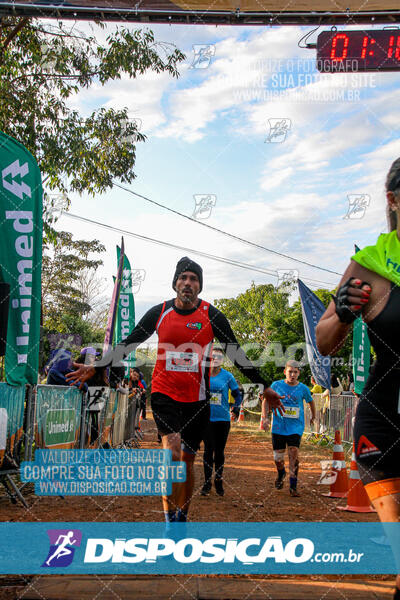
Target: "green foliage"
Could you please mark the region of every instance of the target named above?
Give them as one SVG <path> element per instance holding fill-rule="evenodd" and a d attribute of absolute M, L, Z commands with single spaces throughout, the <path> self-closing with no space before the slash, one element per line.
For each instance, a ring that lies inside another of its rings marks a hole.
<path fill-rule="evenodd" d="M 253 283 L 250 288 L 235 298 L 215 300 L 215 304 L 227 317 L 239 342 L 245 345 L 246 355 L 256 361 L 266 349 L 267 353 L 267 360 L 262 359 L 263 363 L 260 369 L 264 377 L 274 380 L 283 378 L 283 364 L 286 359 L 301 359 L 303 355 L 303 350 L 297 346 L 305 343 L 305 338 L 300 300 L 296 301 L 293 306 L 289 306 L 289 298 L 292 284 L 283 284 L 277 289 L 271 284 L 257 285 Z M 343 363 L 347 363 L 351 354 L 353 337 L 349 336 L 337 356 Z M 314 292 L 327 307 L 331 299 L 329 290 L 319 289 Z M 311 372 L 308 363 L 301 370 L 300 380 L 309 385 Z M 333 362 L 332 372 L 343 377 L 350 370 L 346 365 L 338 366 Z M 240 381 L 244 382 L 245 378 L 236 368 L 232 367 L 233 374 Z"/>
<path fill-rule="evenodd" d="M 105 26 L 100 23 L 92 25 L 93 35 L 87 35 L 78 31 L 75 25 L 60 23 L 54 25 L 38 19 L 8 17 L 2 19 L 0 26 L 0 129 L 21 142 L 36 158 L 48 189 L 67 193 L 72 192 L 102 193 L 111 188 L 113 177 L 129 184 L 135 177 L 136 143 L 145 141 L 145 136 L 138 132 L 137 122 L 128 118 L 127 109 L 118 110 L 102 108 L 93 112 L 85 118 L 70 107 L 70 102 L 77 93 L 95 84 L 102 85 L 124 76 L 132 79 L 151 70 L 178 77 L 177 65 L 185 56 L 172 45 L 157 42 L 150 30 L 131 31 L 123 27 L 108 36 L 103 44 L 99 42 Z M 45 221 L 52 222 L 51 213 Z"/>
<path fill-rule="evenodd" d="M 72 334 L 81 336 L 83 346 L 104 342 L 105 327 L 99 326 L 98 321 L 88 318 L 92 312 L 93 302 L 85 293 L 86 286 L 82 287 L 81 283 L 83 276 L 87 277 L 88 273 L 94 278 L 98 267 L 103 264 L 101 258 L 91 258 L 92 254 L 98 255 L 105 251 L 105 247 L 97 240 L 88 241 L 84 240 L 73 240 L 70 233 L 61 231 L 48 243 L 43 255 L 42 264 L 42 314 L 43 324 L 41 332 L 40 369 L 48 362 L 50 348 L 47 334 L 54 333 Z M 75 352 L 79 349 L 68 346 Z"/>
<path fill-rule="evenodd" d="M 42 268 L 42 292 L 43 322 L 46 327 L 60 333 L 81 333 L 71 327 L 79 322 L 79 327 L 84 330 L 87 325 L 83 321 L 83 316 L 90 312 L 91 307 L 82 293 L 78 284 L 81 274 L 87 269 L 95 270 L 102 264 L 102 260 L 89 258 L 92 253 L 98 254 L 105 251 L 105 247 L 97 240 L 88 241 L 82 240 L 72 240 L 72 234 L 65 232 L 58 232 L 56 238 L 49 247 L 48 252 L 43 255 Z"/>

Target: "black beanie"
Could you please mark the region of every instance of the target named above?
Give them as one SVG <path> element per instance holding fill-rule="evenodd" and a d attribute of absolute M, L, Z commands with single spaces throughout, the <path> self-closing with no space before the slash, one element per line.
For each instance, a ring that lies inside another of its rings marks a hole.
<path fill-rule="evenodd" d="M 178 261 L 172 284 L 173 289 L 175 290 L 176 281 L 181 273 L 188 271 L 195 273 L 198 277 L 200 285 L 200 292 L 202 291 L 203 283 L 203 272 L 201 266 L 189 258 L 185 256 Z"/>

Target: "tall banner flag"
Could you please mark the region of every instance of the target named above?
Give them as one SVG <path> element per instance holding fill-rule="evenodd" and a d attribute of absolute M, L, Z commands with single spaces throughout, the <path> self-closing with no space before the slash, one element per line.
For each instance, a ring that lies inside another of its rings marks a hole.
<path fill-rule="evenodd" d="M 299 279 L 298 284 L 302 310 L 303 322 L 305 334 L 307 350 L 307 354 L 312 374 L 318 384 L 330 389 L 330 357 L 325 357 L 320 354 L 317 348 L 315 329 L 321 317 L 326 310 L 324 305 L 320 299 Z"/>
<path fill-rule="evenodd" d="M 117 275 L 115 280 L 112 298 L 110 306 L 109 313 L 106 330 L 105 338 L 103 346 L 103 355 L 107 353 L 111 349 L 113 340 L 116 321 L 118 303 L 121 286 L 123 266 L 124 256 L 124 242 L 122 238 L 121 245 L 121 250 L 118 267 Z"/>
<path fill-rule="evenodd" d="M 367 326 L 360 316 L 354 321 L 353 334 L 353 346 L 352 350 L 353 366 L 354 392 L 358 394 L 361 394 L 368 378 L 370 365 L 370 343 L 367 330 Z M 356 254 L 360 250 L 356 244 L 355 247 Z"/>
<path fill-rule="evenodd" d="M 38 374 L 40 334 L 41 294 L 42 236 L 43 225 L 42 220 L 42 188 L 40 171 L 35 159 L 24 146 L 4 133 L 0 132 L 0 169 L 1 177 L 0 186 L 1 226 L 0 247 L 0 281 L 10 285 L 8 321 L 5 358 L 5 374 L 7 383 L 14 385 L 37 384 Z"/>
<path fill-rule="evenodd" d="M 117 345 L 126 338 L 135 326 L 135 309 L 134 298 L 132 288 L 132 274 L 130 262 L 126 255 L 124 256 L 123 265 L 121 287 L 117 311 L 116 324 L 114 336 L 114 345 Z M 135 362 L 134 355 L 134 351 L 123 361 L 128 368 L 134 366 Z M 121 252 L 119 246 L 117 246 L 117 262 L 119 266 Z"/>

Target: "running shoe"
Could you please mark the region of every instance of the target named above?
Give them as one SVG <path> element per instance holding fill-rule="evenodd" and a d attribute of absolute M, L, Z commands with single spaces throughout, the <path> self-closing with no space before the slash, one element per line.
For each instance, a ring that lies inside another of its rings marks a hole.
<path fill-rule="evenodd" d="M 290 488 L 289 490 L 291 498 L 292 497 L 300 497 L 300 493 L 298 492 L 296 488 Z"/>
<path fill-rule="evenodd" d="M 283 473 L 278 475 L 278 476 L 275 481 L 275 488 L 278 490 L 282 489 L 284 484 L 284 481 L 286 477 L 286 471 L 283 471 Z"/>
<path fill-rule="evenodd" d="M 207 496 L 210 494 L 211 488 L 211 483 L 209 482 L 205 482 L 203 485 L 203 486 L 200 493 L 201 493 L 202 496 Z"/>
<path fill-rule="evenodd" d="M 216 492 L 220 497 L 224 496 L 223 480 L 221 479 L 215 479 L 214 481 Z"/>

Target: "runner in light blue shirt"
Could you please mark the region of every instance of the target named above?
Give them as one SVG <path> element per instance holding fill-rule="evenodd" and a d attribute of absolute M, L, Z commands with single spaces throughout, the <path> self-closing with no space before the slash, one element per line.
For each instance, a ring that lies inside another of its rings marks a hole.
<path fill-rule="evenodd" d="M 297 361 L 288 361 L 285 366 L 285 379 L 273 382 L 271 388 L 283 397 L 282 401 L 285 411 L 283 415 L 274 410 L 272 428 L 272 442 L 274 454 L 274 460 L 277 468 L 278 474 L 275 484 L 276 489 L 282 489 L 286 474 L 284 458 L 286 446 L 288 447 L 289 461 L 290 487 L 289 491 L 291 496 L 296 497 L 300 495 L 297 490 L 297 481 L 299 465 L 299 449 L 302 435 L 304 431 L 304 401 L 308 403 L 312 412 L 311 424 L 315 422 L 316 409 L 309 388 L 298 380 L 300 370 Z M 263 400 L 262 411 L 262 418 L 263 428 L 267 429 L 269 425 L 266 404 Z"/>
<path fill-rule="evenodd" d="M 222 368 L 221 367 L 219 373 L 214 376 L 210 375 L 210 421 L 214 422 L 219 421 L 230 421 L 229 389 L 231 391 L 232 395 L 235 400 L 234 408 L 236 412 L 240 407 L 242 400 L 238 385 L 233 375 L 229 372 Z"/>
<path fill-rule="evenodd" d="M 235 400 L 235 404 L 231 411 L 238 413 L 242 400 L 238 385 L 233 375 L 221 367 L 223 360 L 223 353 L 219 348 L 214 348 L 212 354 L 212 360 L 210 372 L 210 420 L 208 428 L 204 438 L 204 446 L 203 463 L 205 480 L 201 493 L 204 496 L 208 496 L 211 490 L 211 484 L 213 468 L 215 466 L 215 478 L 214 482 L 217 495 L 224 496 L 223 482 L 224 452 L 230 428 L 230 420 L 229 389 Z"/>

